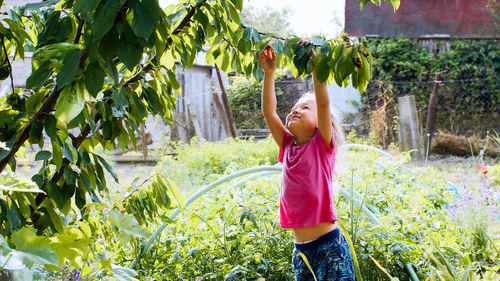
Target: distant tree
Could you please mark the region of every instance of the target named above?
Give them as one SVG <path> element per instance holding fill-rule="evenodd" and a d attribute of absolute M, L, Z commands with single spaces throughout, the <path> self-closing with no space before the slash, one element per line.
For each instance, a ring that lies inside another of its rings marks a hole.
<path fill-rule="evenodd" d="M 272 33 L 278 36 L 285 37 L 293 33 L 290 23 L 288 20 L 291 12 L 290 8 L 285 8 L 278 10 L 268 7 L 268 6 L 260 8 L 253 6 L 249 5 L 243 9 L 240 15 L 240 19 L 245 25 L 249 25 L 262 32 L 267 33 Z"/>

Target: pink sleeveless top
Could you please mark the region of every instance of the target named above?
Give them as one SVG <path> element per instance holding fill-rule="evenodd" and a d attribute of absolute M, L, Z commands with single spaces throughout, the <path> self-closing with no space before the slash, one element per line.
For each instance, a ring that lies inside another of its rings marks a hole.
<path fill-rule="evenodd" d="M 297 228 L 314 226 L 324 222 L 337 221 L 333 204 L 332 175 L 334 170 L 335 154 L 335 150 L 328 145 L 317 130 L 315 134 L 310 141 L 297 147 L 294 143 L 293 135 L 286 130 L 279 156 L 279 160 L 283 165 L 283 175 L 280 194 L 280 224 L 281 228 Z M 334 135 L 331 142 L 335 145 Z"/>

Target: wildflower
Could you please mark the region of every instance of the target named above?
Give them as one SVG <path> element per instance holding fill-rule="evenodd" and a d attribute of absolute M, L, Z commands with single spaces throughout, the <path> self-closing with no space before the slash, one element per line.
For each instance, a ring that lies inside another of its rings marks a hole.
<path fill-rule="evenodd" d="M 479 155 L 483 155 L 484 153 L 484 149 L 481 149 L 479 153 Z"/>
<path fill-rule="evenodd" d="M 476 167 L 482 174 L 486 176 L 487 172 L 488 172 L 487 169 L 488 167 L 484 164 L 480 164 L 482 165 L 477 164 Z"/>

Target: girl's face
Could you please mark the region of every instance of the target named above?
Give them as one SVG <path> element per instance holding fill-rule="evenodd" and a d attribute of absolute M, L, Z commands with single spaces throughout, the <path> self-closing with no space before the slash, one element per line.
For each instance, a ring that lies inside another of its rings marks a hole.
<path fill-rule="evenodd" d="M 313 135 L 317 128 L 317 109 L 316 105 L 315 96 L 308 95 L 299 99 L 292 109 L 290 113 L 286 118 L 286 126 L 289 131 L 295 136 L 301 135 L 302 136 L 308 136 Z"/>

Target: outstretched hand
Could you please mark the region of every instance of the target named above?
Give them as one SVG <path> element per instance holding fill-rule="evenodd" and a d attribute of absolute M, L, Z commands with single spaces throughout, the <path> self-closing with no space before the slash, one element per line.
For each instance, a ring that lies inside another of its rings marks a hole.
<path fill-rule="evenodd" d="M 297 44 L 302 47 L 305 47 L 312 44 L 313 43 L 309 40 L 302 39 L 298 41 Z M 313 57 L 315 56 L 315 52 L 313 47 L 309 53 L 309 56 Z"/>
<path fill-rule="evenodd" d="M 273 73 L 276 69 L 276 55 L 271 46 L 269 44 L 261 53 L 259 57 L 259 62 L 262 68 L 265 73 Z"/>

